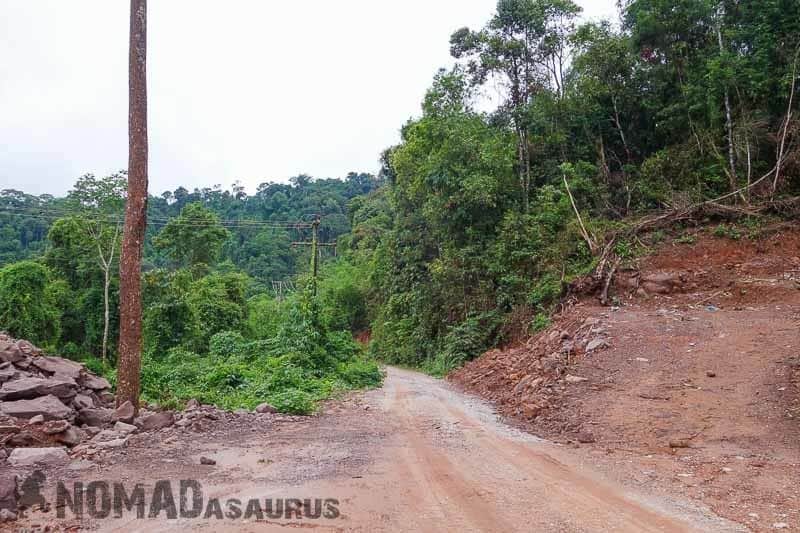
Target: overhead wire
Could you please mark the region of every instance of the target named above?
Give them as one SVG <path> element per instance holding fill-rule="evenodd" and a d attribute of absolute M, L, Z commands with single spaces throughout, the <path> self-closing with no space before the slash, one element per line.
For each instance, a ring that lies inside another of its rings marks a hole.
<path fill-rule="evenodd" d="M 163 226 L 170 224 L 175 226 L 200 228 L 221 225 L 227 228 L 243 229 L 247 228 L 264 229 L 303 229 L 313 227 L 310 223 L 300 221 L 290 222 L 263 221 L 242 219 L 222 220 L 212 222 L 188 221 L 181 221 L 177 218 L 153 217 L 148 216 L 147 221 L 148 225 Z M 86 211 L 30 207 L 4 206 L 0 205 L 0 214 L 51 221 L 68 216 L 85 215 L 89 212 L 89 218 L 95 222 L 113 224 L 123 223 L 124 219 L 113 214 L 93 213 Z"/>

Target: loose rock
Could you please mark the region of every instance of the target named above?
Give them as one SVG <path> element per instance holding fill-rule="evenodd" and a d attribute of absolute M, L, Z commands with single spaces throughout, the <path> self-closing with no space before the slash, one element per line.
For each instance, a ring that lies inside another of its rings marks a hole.
<path fill-rule="evenodd" d="M 17 448 L 12 451 L 8 458 L 8 463 L 14 466 L 32 466 L 37 464 L 54 466 L 69 463 L 69 457 L 63 448 L 58 448 L 52 447 L 50 448 Z"/>
<path fill-rule="evenodd" d="M 35 399 L 27 400 L 8 401 L 0 403 L 0 410 L 5 414 L 18 418 L 28 419 L 41 414 L 46 420 L 62 419 L 69 418 L 73 413 L 72 409 L 63 404 L 59 399 L 52 395 L 47 395 Z"/>
<path fill-rule="evenodd" d="M 114 417 L 114 411 L 110 409 L 100 408 L 94 409 L 83 409 L 79 411 L 77 418 L 80 423 L 85 424 L 89 426 L 102 427 L 111 423 Z"/>
<path fill-rule="evenodd" d="M 133 405 L 130 401 L 126 401 L 115 409 L 115 418 L 120 421 L 127 423 L 132 423 L 134 419 L 135 413 L 135 409 Z"/>
<path fill-rule="evenodd" d="M 2 474 L 0 477 L 0 510 L 5 510 L 14 513 L 17 511 L 18 499 L 19 495 L 17 490 L 16 477 L 10 474 Z"/>
<path fill-rule="evenodd" d="M 267 403 L 262 403 L 256 407 L 255 412 L 261 414 L 268 413 L 272 414 L 277 413 L 277 411 L 274 407 Z"/>
<path fill-rule="evenodd" d="M 138 428 L 134 425 L 125 423 L 118 420 L 112 429 L 116 432 L 124 435 L 128 435 L 136 432 Z"/>
<path fill-rule="evenodd" d="M 139 423 L 139 428 L 143 431 L 152 431 L 162 429 L 174 425 L 174 414 L 168 410 L 163 412 L 155 413 L 143 418 Z"/>

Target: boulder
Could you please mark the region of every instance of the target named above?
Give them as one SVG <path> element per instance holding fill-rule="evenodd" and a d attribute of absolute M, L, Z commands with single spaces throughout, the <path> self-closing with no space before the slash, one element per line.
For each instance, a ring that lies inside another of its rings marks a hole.
<path fill-rule="evenodd" d="M 23 429 L 18 433 L 13 435 L 6 441 L 6 445 L 12 448 L 45 446 L 49 444 L 48 439 L 42 439 L 39 433 L 25 429 Z"/>
<path fill-rule="evenodd" d="M 165 428 L 174 425 L 174 416 L 172 412 L 168 411 L 161 412 L 155 413 L 141 419 L 139 423 L 139 429 L 143 431 L 153 431 Z"/>
<path fill-rule="evenodd" d="M 100 428 L 93 426 L 86 426 L 81 429 L 90 437 L 92 437 L 96 435 L 102 431 Z"/>
<path fill-rule="evenodd" d="M 12 451 L 8 458 L 8 462 L 13 466 L 32 466 L 37 464 L 53 466 L 63 465 L 69 463 L 69 457 L 64 449 L 60 447 L 52 447 L 48 448 L 17 448 Z"/>
<path fill-rule="evenodd" d="M 76 380 L 81 376 L 81 373 L 84 368 L 82 364 L 58 357 L 45 356 L 33 357 L 31 362 L 34 366 L 51 375 L 55 375 L 61 377 L 67 377 Z"/>
<path fill-rule="evenodd" d="M 93 375 L 88 373 L 83 373 L 79 379 L 80 384 L 84 387 L 90 389 L 97 391 L 105 390 L 111 387 L 110 383 L 104 378 Z"/>
<path fill-rule="evenodd" d="M 7 368 L 0 369 L 0 384 L 1 384 L 14 378 L 17 373 L 15 369 L 9 365 Z"/>
<path fill-rule="evenodd" d="M 32 425 L 35 424 L 40 424 L 44 422 L 45 421 L 44 416 L 40 414 L 33 417 L 27 422 Z"/>
<path fill-rule="evenodd" d="M 29 377 L 5 382 L 0 389 L 0 400 L 5 401 L 25 399 L 32 399 L 40 396 L 51 395 L 61 398 L 66 399 L 72 398 L 75 394 L 76 383 L 70 379 L 60 379 L 54 378 L 48 379 Z"/>
<path fill-rule="evenodd" d="M 13 513 L 17 513 L 17 508 L 19 495 L 17 489 L 16 476 L 7 473 L 0 475 L 0 510 L 7 510 Z"/>
<path fill-rule="evenodd" d="M 72 426 L 65 420 L 53 420 L 45 423 L 41 429 L 44 434 L 50 435 L 54 435 L 62 433 L 70 428 Z"/>
<path fill-rule="evenodd" d="M 129 423 L 133 422 L 135 415 L 135 409 L 133 405 L 130 401 L 126 401 L 115 409 L 115 419 L 122 422 Z"/>
<path fill-rule="evenodd" d="M 94 408 L 92 409 L 81 409 L 78 413 L 77 419 L 79 423 L 89 426 L 103 427 L 113 422 L 114 416 L 114 410 L 103 408 Z"/>
<path fill-rule="evenodd" d="M 16 363 L 20 361 L 25 357 L 21 350 L 12 342 L 4 340 L 0 340 L 0 362 Z"/>
<path fill-rule="evenodd" d="M 52 395 L 46 395 L 35 399 L 0 402 L 0 409 L 4 414 L 18 418 L 28 419 L 40 414 L 47 420 L 64 419 L 70 417 L 73 413 L 72 409 L 62 403 L 59 399 Z"/>
<path fill-rule="evenodd" d="M 24 355 L 30 357 L 40 355 L 42 352 L 42 350 L 26 340 L 17 340 L 15 343 L 16 349 Z"/>
<path fill-rule="evenodd" d="M 188 401 L 185 408 L 186 411 L 189 411 L 197 409 L 201 406 L 200 405 L 199 401 L 193 398 L 189 400 Z"/>
<path fill-rule="evenodd" d="M 84 394 L 78 394 L 73 398 L 72 403 L 73 407 L 78 410 L 87 409 L 93 409 L 95 406 L 94 400 L 88 395 Z"/>
<path fill-rule="evenodd" d="M 112 430 L 106 429 L 108 430 L 103 430 L 90 439 L 94 443 L 104 442 L 109 441 L 117 440 L 126 437 L 118 431 Z"/>
<path fill-rule="evenodd" d="M 138 428 L 134 425 L 128 424 L 119 421 L 113 426 L 113 431 L 124 435 L 128 435 L 135 432 Z"/>
<path fill-rule="evenodd" d="M 73 447 L 81 443 L 87 436 L 79 429 L 70 426 L 63 432 L 55 436 L 55 438 L 58 442 L 63 444 L 69 447 Z"/>
<path fill-rule="evenodd" d="M 114 394 L 108 391 L 103 391 L 97 394 L 101 402 L 105 404 L 111 404 L 115 402 L 115 398 Z"/>
<path fill-rule="evenodd" d="M 255 412 L 261 414 L 268 413 L 272 414 L 277 413 L 277 411 L 274 407 L 267 403 L 262 403 L 256 407 Z"/>
<path fill-rule="evenodd" d="M 608 343 L 605 339 L 597 338 L 589 342 L 586 347 L 586 352 L 591 352 L 599 349 L 608 347 Z"/>

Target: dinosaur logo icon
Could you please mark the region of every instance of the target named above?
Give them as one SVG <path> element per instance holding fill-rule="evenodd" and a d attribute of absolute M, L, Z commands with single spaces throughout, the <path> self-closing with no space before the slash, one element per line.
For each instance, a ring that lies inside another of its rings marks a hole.
<path fill-rule="evenodd" d="M 22 512 L 28 509 L 32 509 L 37 506 L 40 510 L 45 512 L 49 510 L 49 506 L 42 492 L 42 488 L 46 478 L 45 474 L 39 470 L 35 470 L 23 481 L 19 487 L 19 507 Z"/>

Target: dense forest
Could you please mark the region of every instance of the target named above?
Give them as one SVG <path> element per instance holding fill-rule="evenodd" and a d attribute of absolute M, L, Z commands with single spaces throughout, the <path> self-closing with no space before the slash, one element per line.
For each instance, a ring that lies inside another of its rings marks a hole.
<path fill-rule="evenodd" d="M 573 281 L 595 270 L 610 235 L 654 212 L 681 211 L 705 202 L 735 214 L 770 211 L 782 217 L 793 212 L 800 189 L 800 127 L 796 89 L 800 64 L 800 3 L 793 0 L 632 0 L 620 4 L 621 22 L 579 22 L 580 8 L 570 0 L 501 0 L 482 28 L 458 28 L 449 39 L 454 65 L 436 73 L 419 115 L 402 126 L 401 142 L 382 153 L 380 176 L 352 173 L 342 180 L 295 177 L 288 184 L 264 183 L 252 197 L 240 187 L 174 191 L 150 198 L 145 265 L 145 392 L 171 388 L 177 371 L 187 390 L 171 391 L 178 398 L 201 394 L 203 389 L 225 392 L 212 399 L 231 405 L 251 403 L 277 380 L 290 384 L 291 398 L 274 399 L 302 410 L 335 387 L 327 370 L 354 384 L 374 381 L 375 370 L 359 354 L 351 336 L 370 330 L 369 353 L 376 359 L 444 373 L 487 349 L 541 327 Z M 122 199 L 121 174 L 105 178 L 81 177 L 67 198 L 33 197 L 18 191 L 3 191 L 0 203 L 0 326 L 77 358 L 104 358 L 103 333 L 108 323 L 107 353 L 113 362 L 116 269 L 113 254 Z M 309 240 L 308 221 L 321 214 L 320 240 L 338 243 L 336 256 L 326 250 L 317 296 L 308 287 L 309 250 L 290 243 Z M 272 354 L 257 376 L 247 363 L 262 352 Z M 275 280 L 298 287 L 287 299 L 276 298 Z M 633 243 L 618 238 L 613 251 L 622 258 L 631 253 Z M 278 364 L 290 352 L 291 365 Z"/>

